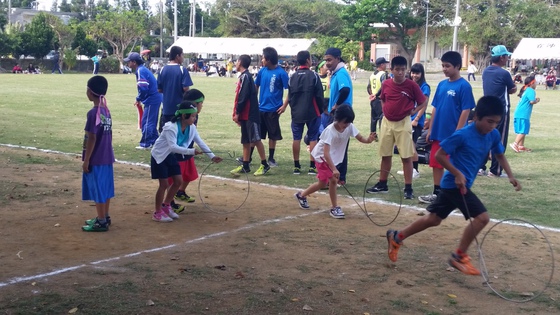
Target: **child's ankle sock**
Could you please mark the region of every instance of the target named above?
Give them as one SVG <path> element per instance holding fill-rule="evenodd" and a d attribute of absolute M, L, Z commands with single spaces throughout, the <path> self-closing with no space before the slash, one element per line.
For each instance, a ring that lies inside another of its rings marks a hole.
<path fill-rule="evenodd" d="M 417 172 L 418 170 L 419 162 L 418 161 L 414 161 L 413 163 L 413 167 Z"/>
<path fill-rule="evenodd" d="M 440 185 L 434 185 L 434 187 L 433 194 L 438 195 L 439 195 L 440 191 L 441 193 L 441 189 Z"/>
<path fill-rule="evenodd" d="M 315 168 L 316 166 L 315 165 L 315 161 L 310 161 L 310 168 Z"/>
<path fill-rule="evenodd" d="M 301 166 L 299 160 L 295 161 L 294 162 L 294 167 L 297 168 L 301 168 Z"/>
<path fill-rule="evenodd" d="M 275 149 L 269 149 L 269 160 L 274 160 L 274 157 Z"/>

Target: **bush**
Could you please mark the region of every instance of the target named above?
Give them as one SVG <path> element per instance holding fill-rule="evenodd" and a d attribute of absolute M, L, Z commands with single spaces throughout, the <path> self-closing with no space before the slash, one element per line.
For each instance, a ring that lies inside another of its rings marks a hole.
<path fill-rule="evenodd" d="M 64 49 L 63 63 L 67 66 L 67 70 L 74 68 L 77 63 L 77 54 L 75 50 L 70 49 L 66 49 L 65 51 Z"/>
<path fill-rule="evenodd" d="M 119 73 L 120 71 L 120 63 L 119 59 L 113 56 L 109 56 L 106 58 L 104 58 L 100 60 L 100 72 L 107 73 Z"/>
<path fill-rule="evenodd" d="M 358 61 L 358 68 L 362 69 L 366 71 L 373 71 L 375 68 L 374 64 L 372 63 L 368 60 Z"/>

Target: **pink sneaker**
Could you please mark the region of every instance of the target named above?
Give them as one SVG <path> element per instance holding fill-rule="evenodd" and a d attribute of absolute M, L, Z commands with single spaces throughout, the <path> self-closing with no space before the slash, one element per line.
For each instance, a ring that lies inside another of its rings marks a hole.
<path fill-rule="evenodd" d="M 176 214 L 173 210 L 170 205 L 168 205 L 162 204 L 162 208 L 161 209 L 169 218 L 174 219 L 179 219 L 179 215 Z"/>
<path fill-rule="evenodd" d="M 162 210 L 155 211 L 152 217 L 152 220 L 159 222 L 172 222 L 173 220 L 165 214 Z"/>

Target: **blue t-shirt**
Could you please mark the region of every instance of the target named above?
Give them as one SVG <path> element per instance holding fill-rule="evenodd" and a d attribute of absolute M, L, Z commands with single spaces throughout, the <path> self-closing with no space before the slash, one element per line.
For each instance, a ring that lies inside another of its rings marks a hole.
<path fill-rule="evenodd" d="M 340 104 L 345 103 L 352 107 L 353 98 L 353 94 L 352 83 L 351 78 L 347 70 L 343 67 L 333 73 L 330 80 L 330 96 L 329 100 L 328 111 L 330 112 L 335 105 L 338 100 L 341 88 L 348 87 L 350 88 L 350 92 L 347 98 Z"/>
<path fill-rule="evenodd" d="M 450 156 L 450 161 L 465 177 L 467 182 L 466 187 L 471 188 L 481 164 L 488 158 L 488 152 L 492 152 L 492 154 L 503 154 L 505 150 L 501 142 L 501 137 L 499 132 L 495 129 L 489 133 L 484 135 L 478 132 L 476 128 L 476 123 L 472 123 L 467 126 L 454 132 L 451 136 L 444 140 L 440 144 L 441 148 Z M 443 189 L 452 189 L 457 188 L 455 181 L 455 176 L 446 169 L 440 184 Z"/>
<path fill-rule="evenodd" d="M 420 87 L 420 88 L 423 94 L 429 99 L 431 92 L 430 86 L 425 82 L 424 81 Z M 423 115 L 419 118 L 418 122 L 418 126 L 422 128 L 424 127 L 425 118 L 426 116 L 426 112 L 424 111 Z M 411 116 L 411 120 L 414 120 L 418 113 L 415 114 Z M 418 106 L 418 104 L 415 105 Z"/>
<path fill-rule="evenodd" d="M 432 106 L 437 110 L 431 128 L 430 135 L 430 139 L 440 141 L 444 140 L 455 132 L 461 114 L 463 110 L 470 110 L 476 107 L 471 85 L 463 77 L 455 81 L 444 80 L 439 83 L 436 89 L 434 97 L 432 101 Z"/>
<path fill-rule="evenodd" d="M 522 97 L 518 104 L 514 114 L 514 118 L 529 119 L 530 119 L 533 107 L 533 106 L 534 105 L 529 102 L 536 101 L 536 94 L 535 90 L 530 87 L 527 87 L 525 91 L 523 92 Z"/>
<path fill-rule="evenodd" d="M 188 70 L 182 66 L 177 64 L 168 64 L 162 68 L 160 73 L 157 78 L 157 84 L 158 90 L 162 90 L 163 98 L 163 115 L 174 115 L 178 104 L 182 103 L 183 93 L 183 88 L 192 86 L 193 84 Z"/>
<path fill-rule="evenodd" d="M 289 85 L 288 84 L 289 78 L 287 72 L 278 65 L 275 69 L 271 70 L 266 67 L 262 67 L 259 71 L 255 80 L 255 84 L 259 89 L 259 110 L 263 112 L 276 112 L 283 104 L 283 95 L 284 89 L 288 89 Z"/>
<path fill-rule="evenodd" d="M 482 75 L 483 87 L 483 92 L 484 96 L 496 96 L 501 100 L 504 107 L 505 113 L 509 113 L 510 103 L 509 95 L 508 91 L 515 87 L 511 74 L 506 70 L 498 66 L 490 65 L 484 70 Z"/>

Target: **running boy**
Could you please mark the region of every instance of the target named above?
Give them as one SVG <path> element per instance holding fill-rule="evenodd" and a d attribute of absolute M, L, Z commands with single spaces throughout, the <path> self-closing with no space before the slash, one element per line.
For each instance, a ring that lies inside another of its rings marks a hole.
<path fill-rule="evenodd" d="M 155 198 L 155 211 L 152 217 L 153 221 L 164 222 L 171 222 L 179 217 L 173 210 L 170 205 L 174 197 L 182 182 L 181 169 L 174 153 L 186 155 L 195 155 L 206 153 L 213 162 L 218 163 L 223 160 L 219 157 L 214 155 L 200 137 L 194 123 L 197 116 L 197 110 L 196 105 L 188 101 L 183 101 L 178 108 L 173 119 L 165 124 L 162 132 L 154 144 L 151 154 L 151 169 L 152 179 L 159 179 L 159 186 Z M 193 140 L 199 145 L 203 152 L 187 147 Z M 170 187 L 168 180 L 169 176 L 173 181 Z"/>
<path fill-rule="evenodd" d="M 417 83 L 405 77 L 406 70 L 408 62 L 403 56 L 396 56 L 391 61 L 391 71 L 394 78 L 383 81 L 380 97 L 384 116 L 384 121 L 381 125 L 380 134 L 380 142 L 379 153 L 381 157 L 381 170 L 379 180 L 374 186 L 367 189 L 366 192 L 371 193 L 384 193 L 388 192 L 388 187 L 387 183 L 388 175 L 391 169 L 394 146 L 398 147 L 399 154 L 403 165 L 404 179 L 405 184 L 404 193 L 404 199 L 413 199 L 412 179 L 413 171 L 412 158 L 415 152 L 414 146 L 412 140 L 412 126 L 410 116 L 419 112 L 426 107 L 427 100 Z"/>
<path fill-rule="evenodd" d="M 435 159 L 435 155 L 439 148 L 439 143 L 449 137 L 455 131 L 464 127 L 467 123 L 469 114 L 475 106 L 475 102 L 471 86 L 468 81 L 461 77 L 460 71 L 462 63 L 462 57 L 458 52 L 450 51 L 443 54 L 441 58 L 442 66 L 444 75 L 448 78 L 440 82 L 436 89 L 432 103 L 433 108 L 427 135 L 426 139 L 432 143 L 430 155 L 429 165 L 432 169 L 434 186 L 432 194 L 417 197 L 419 202 L 428 204 L 434 201 L 440 192 L 441 188 L 440 184 L 444 171 L 443 165 Z"/>
<path fill-rule="evenodd" d="M 251 63 L 251 57 L 248 55 L 241 55 L 236 62 L 236 68 L 237 72 L 241 73 L 237 85 L 232 120 L 241 127 L 241 142 L 243 146 L 243 160 L 241 165 L 231 171 L 231 174 L 236 175 L 250 172 L 249 166 L 252 146 L 256 147 L 261 159 L 261 165 L 254 175 L 259 176 L 266 174 L 271 169 L 266 160 L 264 148 L 260 136 L 260 122 L 259 107 L 257 97 L 257 91 L 252 76 L 248 70 Z"/>
<path fill-rule="evenodd" d="M 88 98 L 93 104 L 93 108 L 88 111 L 84 137 L 82 158 L 83 162 L 82 168 L 83 172 L 82 181 L 82 200 L 94 200 L 96 207 L 97 217 L 86 221 L 84 226 L 82 226 L 82 230 L 88 232 L 103 232 L 107 231 L 111 222 L 109 214 L 110 199 L 114 197 L 114 179 L 113 172 L 114 154 L 112 144 L 112 124 L 111 115 L 105 97 L 108 87 L 108 83 L 105 77 L 97 75 L 88 80 L 86 94 Z"/>
<path fill-rule="evenodd" d="M 355 115 L 351 107 L 345 104 L 338 106 L 334 113 L 334 122 L 325 128 L 320 136 L 320 140 L 311 153 L 316 162 L 318 181 L 303 191 L 298 192 L 294 195 L 302 209 L 309 209 L 307 196 L 329 185 L 329 194 L 332 207 L 330 211 L 331 218 L 340 219 L 344 219 L 344 213 L 337 203 L 337 184 L 340 174 L 336 167 L 343 159 L 346 146 L 350 137 L 354 137 L 359 141 L 363 143 L 371 143 L 374 139 L 374 135 L 372 132 L 367 139 L 363 137 L 352 123 L 355 117 Z"/>
<path fill-rule="evenodd" d="M 473 266 L 467 253 L 470 244 L 489 221 L 489 216 L 485 207 L 471 189 L 481 163 L 487 158 L 489 150 L 496 156 L 509 178 L 510 183 L 514 186 L 516 191 L 521 190 L 521 185 L 514 177 L 504 153 L 504 149 L 499 132 L 495 129 L 503 116 L 503 107 L 499 98 L 492 96 L 484 96 L 478 101 L 475 111 L 474 123 L 455 132 L 440 143 L 440 148 L 435 156 L 439 163 L 444 166 L 446 170 L 441 183 L 441 190 L 434 202 L 427 207 L 429 214 L 417 220 L 401 230 L 388 230 L 386 234 L 388 242 L 388 256 L 391 261 L 396 262 L 399 248 L 403 244 L 403 240 L 430 227 L 437 226 L 455 209 L 460 209 L 466 220 L 472 219 L 464 231 L 457 249 L 451 256 L 448 261 L 451 266 L 468 275 L 479 275 L 480 271 Z"/>
<path fill-rule="evenodd" d="M 530 129 L 530 119 L 533 107 L 533 105 L 540 102 L 540 98 L 536 97 L 536 81 L 534 77 L 530 76 L 525 79 L 525 84 L 518 95 L 521 99 L 514 113 L 514 130 L 517 135 L 515 141 L 509 145 L 516 153 L 525 152 L 531 152 L 531 149 L 526 148 L 524 145 L 524 140 Z"/>

